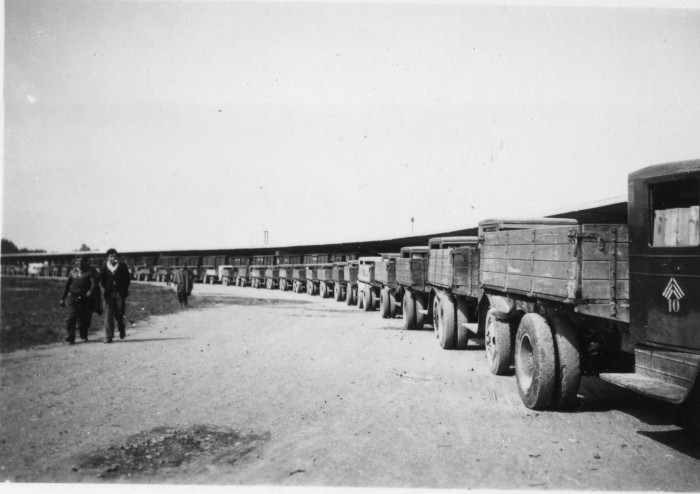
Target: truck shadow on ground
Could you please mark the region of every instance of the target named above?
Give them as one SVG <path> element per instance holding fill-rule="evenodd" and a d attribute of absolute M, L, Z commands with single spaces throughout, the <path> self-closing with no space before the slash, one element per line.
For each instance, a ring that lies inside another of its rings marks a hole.
<path fill-rule="evenodd" d="M 119 340 L 115 339 L 112 344 L 137 343 L 161 342 L 165 341 L 174 340 L 190 340 L 195 339 L 190 337 L 174 337 L 152 338 L 128 338 L 123 340 Z M 95 340 L 95 343 L 102 343 L 102 340 Z"/>
<path fill-rule="evenodd" d="M 569 413 L 604 412 L 616 410 L 629 415 L 650 426 L 674 426 L 678 429 L 671 430 L 649 431 L 640 430 L 636 432 L 695 459 L 700 459 L 700 436 L 689 419 L 689 410 L 683 405 L 675 405 L 656 400 L 610 384 L 596 378 L 582 378 L 578 406 Z"/>
<path fill-rule="evenodd" d="M 694 434 L 684 429 L 679 430 L 665 431 L 638 431 L 637 433 L 643 436 L 647 437 L 696 460 L 700 460 L 700 436 L 696 433 Z"/>
<path fill-rule="evenodd" d="M 306 305 L 312 303 L 311 301 L 280 299 L 267 299 L 252 297 L 240 297 L 224 296 L 217 294 L 207 294 L 203 293 L 192 297 L 191 304 L 187 307 L 202 309 L 220 305 L 232 305 L 251 306 L 260 305 L 285 306 Z M 202 306 L 198 306 L 201 302 Z"/>

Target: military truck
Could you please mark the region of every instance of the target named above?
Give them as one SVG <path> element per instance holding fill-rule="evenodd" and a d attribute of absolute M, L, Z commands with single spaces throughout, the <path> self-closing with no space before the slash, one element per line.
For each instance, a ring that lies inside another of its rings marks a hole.
<path fill-rule="evenodd" d="M 153 279 L 153 273 L 152 268 L 147 265 L 136 265 L 134 272 L 134 279 L 138 281 L 149 281 Z"/>
<path fill-rule="evenodd" d="M 293 279 L 292 284 L 292 289 L 294 293 L 301 293 L 306 291 L 306 266 L 302 264 L 294 266 L 293 265 L 292 272 Z"/>
<path fill-rule="evenodd" d="M 348 305 L 352 305 L 353 289 L 357 282 L 357 263 L 352 261 L 342 261 L 332 263 L 333 295 L 336 301 L 347 301 Z M 355 298 L 356 296 L 356 288 L 355 290 Z M 350 297 L 348 301 L 348 293 Z"/>
<path fill-rule="evenodd" d="M 429 316 L 432 321 L 434 331 L 442 349 L 457 349 L 462 350 L 467 348 L 469 327 L 475 331 L 476 326 L 468 326 L 478 321 L 477 308 L 481 292 L 479 285 L 479 260 L 478 237 L 471 236 L 461 237 L 437 237 L 429 240 L 429 250 L 427 281 L 429 288 Z"/>
<path fill-rule="evenodd" d="M 381 308 L 381 313 L 382 317 L 391 317 L 391 304 L 390 295 L 393 295 L 393 291 L 396 287 L 395 280 L 395 261 L 399 254 L 381 254 L 377 256 L 365 256 L 359 258 L 358 269 L 358 308 L 368 311 L 372 311 Z"/>
<path fill-rule="evenodd" d="M 698 226 L 700 206 L 700 160 L 647 167 L 629 175 L 628 224 L 590 224 L 526 228 L 507 220 L 491 220 L 480 222 L 480 236 L 483 240 L 481 283 L 489 304 L 486 323 L 494 336 L 490 368 L 494 374 L 504 374 L 512 357 L 520 396 L 525 406 L 534 409 L 571 407 L 576 401 L 581 375 L 597 375 L 603 380 L 676 405 L 690 399 L 696 418 L 699 410 L 700 331 L 700 235 Z"/>
<path fill-rule="evenodd" d="M 332 296 L 335 288 L 335 283 L 333 277 L 333 264 L 321 264 L 317 267 L 316 274 L 318 282 L 318 293 L 321 298 L 328 298 Z"/>
<path fill-rule="evenodd" d="M 154 281 L 161 282 L 166 282 L 170 280 L 171 272 L 169 268 L 165 266 L 161 265 L 157 265 L 153 267 L 153 277 Z"/>
<path fill-rule="evenodd" d="M 425 321 L 427 304 L 429 299 L 430 289 L 427 283 L 429 247 L 425 246 L 411 246 L 401 248 L 400 257 L 396 259 L 396 279 L 397 289 L 395 295 L 396 301 L 401 300 L 404 325 L 404 329 L 422 329 Z"/>
<path fill-rule="evenodd" d="M 358 282 L 359 260 L 348 260 L 343 269 L 343 276 L 345 281 L 344 290 L 344 297 L 347 305 L 358 305 Z"/>
<path fill-rule="evenodd" d="M 280 268 L 277 266 L 266 266 L 265 271 L 265 285 L 268 290 L 276 289 L 279 288 L 280 278 Z"/>
<path fill-rule="evenodd" d="M 236 277 L 236 269 L 233 265 L 223 264 L 218 266 L 217 271 L 218 282 L 226 286 L 229 286 L 235 283 Z"/>

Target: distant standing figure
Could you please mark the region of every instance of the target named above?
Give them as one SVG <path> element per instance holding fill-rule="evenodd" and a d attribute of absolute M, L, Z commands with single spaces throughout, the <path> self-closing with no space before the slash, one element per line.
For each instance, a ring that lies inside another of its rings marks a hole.
<path fill-rule="evenodd" d="M 88 264 L 85 258 L 79 256 L 74 261 L 74 268 L 69 272 L 62 297 L 60 303 L 60 307 L 65 307 L 65 298 L 69 296 L 69 305 L 70 309 L 69 314 L 66 320 L 66 328 L 69 335 L 64 339 L 72 346 L 75 342 L 75 334 L 77 326 L 81 340 L 87 341 L 88 337 L 88 330 L 90 326 L 93 309 L 93 294 L 99 289 L 92 269 Z"/>
<path fill-rule="evenodd" d="M 118 260 L 118 254 L 116 250 L 112 248 L 107 251 L 107 263 L 101 268 L 100 277 L 100 282 L 104 291 L 105 307 L 105 343 L 111 343 L 114 337 L 114 323 L 116 319 L 120 339 L 124 339 L 126 335 L 125 330 L 125 324 L 126 300 L 130 283 L 130 275 L 129 270 L 126 264 Z"/>
<path fill-rule="evenodd" d="M 177 271 L 175 282 L 179 306 L 183 307 L 188 305 L 188 297 L 191 293 L 193 288 L 193 277 L 186 265 L 183 265 L 181 269 Z"/>

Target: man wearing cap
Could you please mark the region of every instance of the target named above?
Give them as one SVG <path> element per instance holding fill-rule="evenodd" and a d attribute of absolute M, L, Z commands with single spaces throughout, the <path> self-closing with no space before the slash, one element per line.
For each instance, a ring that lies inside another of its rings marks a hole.
<path fill-rule="evenodd" d="M 118 254 L 116 250 L 112 248 L 107 251 L 107 263 L 102 266 L 100 273 L 100 282 L 104 291 L 105 307 L 105 343 L 111 343 L 114 337 L 114 323 L 116 319 L 120 339 L 124 339 L 126 335 L 125 330 L 125 322 L 126 300 L 130 283 L 130 275 L 129 270 L 126 264 L 118 260 Z"/>
<path fill-rule="evenodd" d="M 92 298 L 95 291 L 100 291 L 91 268 L 84 257 L 79 256 L 74 259 L 74 268 L 69 272 L 60 303 L 60 307 L 65 307 L 65 300 L 69 295 L 69 303 L 70 311 L 66 323 L 66 327 L 68 334 L 65 340 L 72 346 L 75 342 L 76 325 L 80 336 L 86 342 L 88 338 L 88 331 L 90 326 L 93 308 Z"/>

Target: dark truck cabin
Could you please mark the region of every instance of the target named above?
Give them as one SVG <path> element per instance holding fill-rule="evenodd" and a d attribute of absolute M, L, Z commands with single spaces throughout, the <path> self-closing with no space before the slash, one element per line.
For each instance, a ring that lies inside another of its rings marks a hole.
<path fill-rule="evenodd" d="M 700 364 L 700 251 L 700 232 L 698 227 L 700 206 L 700 160 L 650 166 L 630 174 L 628 208 L 630 238 L 630 333 L 628 342 L 623 340 L 623 349 L 627 351 L 634 349 L 637 374 L 648 378 L 650 382 L 637 385 L 624 382 L 614 382 L 676 403 L 684 400 L 697 377 Z M 678 393 L 651 392 L 655 378 L 679 387 Z"/>

